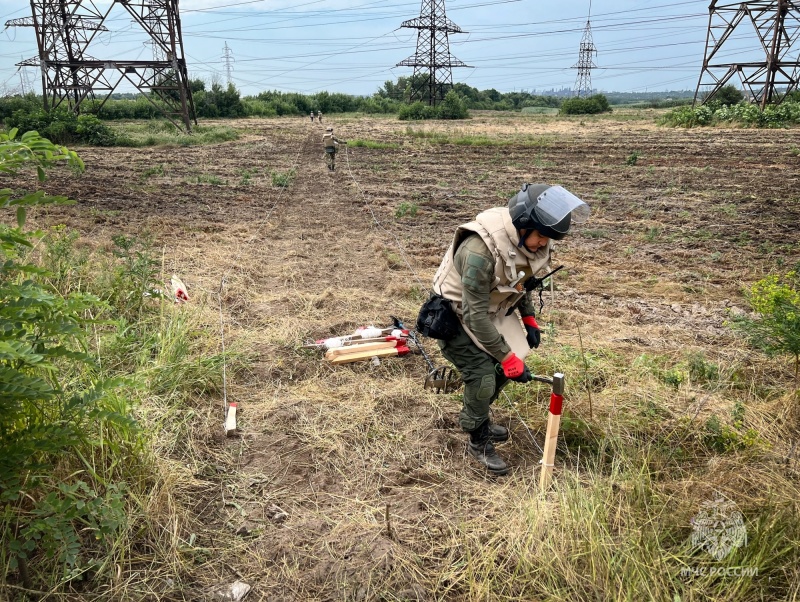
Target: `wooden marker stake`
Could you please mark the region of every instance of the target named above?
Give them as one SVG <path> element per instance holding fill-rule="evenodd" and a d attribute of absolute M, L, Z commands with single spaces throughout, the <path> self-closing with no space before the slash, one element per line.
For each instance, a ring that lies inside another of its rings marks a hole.
<path fill-rule="evenodd" d="M 546 491 L 549 487 L 551 482 L 558 436 L 562 411 L 564 387 L 564 375 L 560 373 L 553 374 L 553 383 L 549 411 L 542 463 L 542 470 L 540 478 L 540 488 L 542 492 Z"/>
<path fill-rule="evenodd" d="M 225 430 L 226 436 L 231 436 L 235 434 L 237 426 L 236 416 L 237 408 L 237 402 L 231 402 L 228 406 L 227 413 L 226 411 Z"/>

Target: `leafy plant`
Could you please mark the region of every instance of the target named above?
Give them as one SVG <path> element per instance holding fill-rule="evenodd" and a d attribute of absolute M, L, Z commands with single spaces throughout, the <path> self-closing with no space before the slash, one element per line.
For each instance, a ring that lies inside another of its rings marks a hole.
<path fill-rule="evenodd" d="M 285 172 L 281 172 L 275 171 L 271 172 L 271 177 L 272 185 L 276 187 L 285 188 L 289 187 L 292 183 L 296 175 L 296 171 L 294 169 L 290 169 Z"/>
<path fill-rule="evenodd" d="M 794 356 L 794 370 L 795 390 L 798 390 L 800 374 L 800 275 L 794 269 L 783 276 L 771 275 L 753 284 L 748 295 L 749 302 L 757 317 L 737 316 L 732 319 L 732 325 L 746 336 L 752 345 L 772 356 L 786 354 Z"/>
<path fill-rule="evenodd" d="M 114 532 L 123 519 L 121 487 L 105 481 L 89 486 L 82 475 L 95 475 L 95 468 L 87 459 L 94 457 L 94 447 L 103 447 L 115 424 L 128 428 L 133 422 L 103 405 L 104 400 L 117 381 L 69 378 L 74 374 L 94 372 L 95 360 L 85 352 L 88 317 L 102 306 L 98 298 L 85 293 L 58 294 L 43 281 L 50 275 L 46 270 L 26 261 L 27 251 L 32 248 L 35 235 L 23 231 L 27 207 L 52 203 L 69 203 L 65 197 L 50 197 L 37 190 L 16 198 L 10 189 L 0 190 L 0 207 L 17 207 L 17 227 L 0 224 L 0 251 L 3 261 L 0 267 L 0 338 L 0 534 L 9 547 L 0 551 L 0 564 L 18 570 L 25 586 L 31 586 L 26 560 L 41 552 L 65 568 L 62 578 L 69 578 L 81 564 L 80 554 L 84 537 L 91 536 L 98 542 Z M 80 170 L 83 164 L 75 153 L 56 145 L 31 131 L 16 140 L 16 129 L 0 135 L 0 173 L 16 173 L 24 169 L 36 169 L 39 181 L 45 180 L 45 170 L 61 160 Z M 56 468 L 65 456 L 80 459 L 84 467 L 61 475 Z M 97 437 L 98 430 L 107 434 Z"/>
<path fill-rule="evenodd" d="M 744 427 L 741 418 L 737 419 L 737 415 L 741 415 L 741 406 L 735 406 L 732 415 L 735 421 L 733 425 L 723 424 L 715 413 L 706 420 L 704 427 L 703 439 L 706 445 L 718 452 L 724 453 L 734 451 L 739 451 L 758 446 L 764 444 L 755 429 Z"/>
<path fill-rule="evenodd" d="M 638 162 L 639 154 L 637 151 L 633 151 L 626 159 L 625 161 L 626 165 L 630 166 L 634 166 Z"/>
<path fill-rule="evenodd" d="M 414 217 L 417 213 L 419 208 L 417 204 L 413 203 L 406 202 L 402 202 L 397 208 L 395 212 L 395 217 L 399 219 L 406 216 Z"/>

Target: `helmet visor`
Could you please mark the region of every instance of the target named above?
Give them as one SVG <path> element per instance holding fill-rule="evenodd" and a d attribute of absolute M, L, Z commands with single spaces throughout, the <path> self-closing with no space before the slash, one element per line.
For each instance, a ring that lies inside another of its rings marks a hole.
<path fill-rule="evenodd" d="M 558 186 L 552 186 L 539 195 L 534 209 L 537 220 L 544 226 L 556 226 L 571 213 L 571 223 L 576 224 L 582 224 L 588 220 L 590 213 L 590 207 L 583 201 L 562 187 Z"/>

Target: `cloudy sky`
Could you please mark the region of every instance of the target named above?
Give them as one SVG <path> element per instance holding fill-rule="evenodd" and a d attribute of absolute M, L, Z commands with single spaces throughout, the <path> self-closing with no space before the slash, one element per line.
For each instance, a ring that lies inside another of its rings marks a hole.
<path fill-rule="evenodd" d="M 604 91 L 657 91 L 695 88 L 703 59 L 708 22 L 708 0 L 678 1 L 592 0 L 565 1 L 539 0 L 446 0 L 447 17 L 467 33 L 450 35 L 450 53 L 471 67 L 454 69 L 454 80 L 481 89 L 545 91 L 574 85 L 579 47 L 589 16 L 596 53 L 592 87 Z M 312 93 L 324 90 L 363 95 L 373 94 L 385 81 L 413 73 L 413 68 L 394 66 L 416 52 L 417 30 L 400 27 L 402 22 L 420 15 L 420 1 L 388 0 L 181 0 L 180 8 L 189 77 L 226 82 L 224 51 L 226 43 L 232 57 L 232 80 L 243 94 L 255 94 L 266 89 Z M 111 31 L 96 37 L 87 52 L 98 59 L 144 60 L 153 57 L 146 35 L 119 4 L 112 9 L 104 24 Z M 18 88 L 24 78 L 41 92 L 41 80 L 36 69 L 27 68 L 23 79 L 14 63 L 37 54 L 34 32 L 30 27 L 5 28 L 0 37 L 0 93 Z M 31 15 L 30 4 L 19 0 L 0 0 L 0 22 Z"/>

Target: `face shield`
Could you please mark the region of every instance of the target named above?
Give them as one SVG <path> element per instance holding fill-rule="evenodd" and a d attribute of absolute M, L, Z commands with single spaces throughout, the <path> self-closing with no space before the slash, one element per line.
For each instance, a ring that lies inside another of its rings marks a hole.
<path fill-rule="evenodd" d="M 588 220 L 590 213 L 590 207 L 583 201 L 562 187 L 558 186 L 551 186 L 537 196 L 534 211 L 536 220 L 542 225 L 548 227 L 555 227 L 566 220 L 568 228 L 570 224 L 582 224 Z M 570 216 L 570 220 L 564 219 Z"/>

